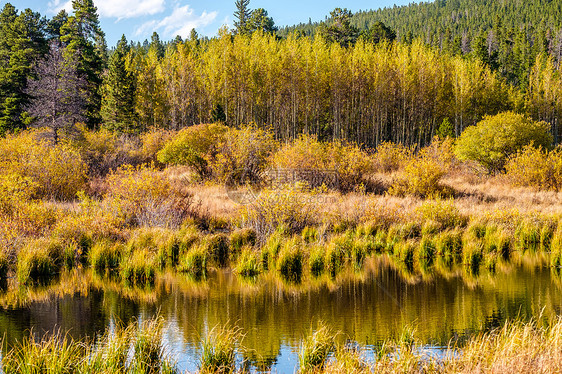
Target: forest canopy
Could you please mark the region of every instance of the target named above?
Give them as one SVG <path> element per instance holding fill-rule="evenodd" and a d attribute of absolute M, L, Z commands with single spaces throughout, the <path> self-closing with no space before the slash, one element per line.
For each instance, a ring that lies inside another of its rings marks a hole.
<path fill-rule="evenodd" d="M 324 140 L 348 139 L 368 147 L 375 147 L 386 141 L 424 147 L 445 127 L 450 135 L 459 136 L 466 127 L 477 123 L 486 116 L 512 110 L 550 124 L 554 140 L 558 143 L 561 108 L 562 79 L 559 73 L 561 18 L 555 18 L 562 1 L 543 1 L 503 3 L 494 0 L 485 11 L 481 1 L 473 2 L 469 11 L 467 1 L 437 1 L 356 14 L 338 7 L 326 21 L 313 28 L 302 26 L 278 29 L 265 9 L 250 9 L 249 1 L 236 1 L 236 29 L 221 28 L 215 38 L 199 37 L 195 29 L 187 40 L 177 37 L 169 42 L 161 41 L 157 33 L 143 43 L 128 41 L 125 34 L 114 48 L 108 49 L 93 0 L 73 0 L 73 13 L 61 12 L 50 20 L 29 9 L 20 12 L 10 4 L 4 5 L 0 18 L 0 134 L 32 126 L 48 126 L 55 134 L 72 134 L 73 121 L 84 121 L 91 129 L 104 128 L 119 133 L 139 133 L 155 128 L 177 130 L 202 123 L 221 122 L 233 128 L 252 123 L 259 128 L 271 129 L 276 139 L 295 139 L 302 133 L 315 135 Z M 57 112 L 46 113 L 45 96 L 58 101 Z M 55 57 L 64 59 L 65 65 L 44 64 Z M 59 73 L 47 71 L 46 66 L 59 66 Z M 420 17 L 428 21 L 418 28 Z M 546 8 L 553 11 L 542 18 Z M 32 87 L 42 86 L 41 94 Z"/>

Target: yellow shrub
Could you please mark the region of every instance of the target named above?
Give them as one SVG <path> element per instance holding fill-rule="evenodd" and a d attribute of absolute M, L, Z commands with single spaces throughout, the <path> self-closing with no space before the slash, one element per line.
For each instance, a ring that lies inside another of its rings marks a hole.
<path fill-rule="evenodd" d="M 158 163 L 157 157 L 157 153 L 164 148 L 165 144 L 171 139 L 173 138 L 176 133 L 175 131 L 158 129 L 153 129 L 140 135 L 140 140 L 142 145 L 139 152 L 140 159 L 145 163 L 153 162 Z"/>
<path fill-rule="evenodd" d="M 389 142 L 384 142 L 378 146 L 374 158 L 374 166 L 376 171 L 387 173 L 401 169 L 412 156 L 412 149 L 400 144 L 396 144 Z"/>
<path fill-rule="evenodd" d="M 330 142 L 320 142 L 314 136 L 303 135 L 302 136 L 281 148 L 273 157 L 273 166 L 277 168 L 299 172 L 300 171 L 315 171 L 319 173 L 337 173 L 338 179 L 338 188 L 343 191 L 349 191 L 358 187 L 372 171 L 372 160 L 368 154 L 353 143 L 345 143 L 340 141 Z M 307 180 L 305 180 L 313 187 L 319 187 Z"/>
<path fill-rule="evenodd" d="M 546 152 L 539 148 L 535 148 L 531 146 L 527 146 L 520 153 L 509 159 L 506 168 L 507 174 L 514 185 L 523 186 L 530 186 L 539 189 L 559 191 L 562 186 L 562 150 L 558 149 L 550 152 Z"/>
<path fill-rule="evenodd" d="M 392 185 L 388 192 L 395 195 L 411 195 L 423 197 L 436 197 L 445 194 L 447 190 L 440 184 L 441 178 L 445 175 L 446 171 L 441 163 L 430 156 L 426 150 L 422 150 L 417 156 L 409 161 L 400 175 L 394 180 Z"/>
<path fill-rule="evenodd" d="M 226 182 L 238 184 L 242 184 L 247 182 L 256 183 L 260 181 L 262 172 L 264 171 L 273 152 L 277 149 L 278 145 L 274 138 L 273 133 L 252 126 L 248 126 L 240 129 L 231 129 L 225 133 L 223 138 L 218 147 L 216 159 L 212 161 L 212 166 L 214 176 L 221 182 Z"/>
<path fill-rule="evenodd" d="M 119 210 L 122 216 L 128 223 L 133 224 L 152 226 L 179 226 L 185 217 L 191 213 L 191 195 L 184 190 L 175 188 L 167 177 L 152 165 L 143 165 L 136 167 L 125 165 L 107 177 L 108 190 L 105 197 L 113 207 Z"/>
<path fill-rule="evenodd" d="M 15 135 L 10 135 L 0 141 L 0 173 L 18 175 L 23 178 L 29 178 L 36 186 L 36 196 L 41 197 L 69 200 L 74 198 L 77 192 L 85 188 L 87 167 L 78 151 L 66 143 L 60 143 L 54 146 L 48 141 L 41 138 L 41 132 L 35 131 L 28 131 Z"/>

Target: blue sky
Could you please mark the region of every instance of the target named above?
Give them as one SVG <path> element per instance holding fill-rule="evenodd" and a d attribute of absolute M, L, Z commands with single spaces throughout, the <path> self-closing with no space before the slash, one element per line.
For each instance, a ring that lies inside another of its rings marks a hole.
<path fill-rule="evenodd" d="M 214 36 L 222 25 L 232 26 L 235 0 L 93 0 L 98 9 L 101 25 L 106 34 L 108 45 L 114 46 L 123 33 L 129 40 L 142 41 L 150 36 L 156 30 L 164 41 L 179 35 L 186 38 L 194 27 L 200 35 Z M 265 8 L 278 26 L 290 25 L 301 22 L 308 22 L 309 16 L 313 21 L 322 20 L 332 10 L 336 7 L 345 7 L 353 11 L 408 4 L 409 0 L 380 0 L 376 1 L 356 0 L 328 0 L 318 1 L 284 0 L 273 1 L 251 0 L 250 8 Z M 9 2 L 19 10 L 30 8 L 50 18 L 61 9 L 71 10 L 71 0 L 10 0 Z M 0 0 L 1 7 L 5 6 L 6 0 Z"/>

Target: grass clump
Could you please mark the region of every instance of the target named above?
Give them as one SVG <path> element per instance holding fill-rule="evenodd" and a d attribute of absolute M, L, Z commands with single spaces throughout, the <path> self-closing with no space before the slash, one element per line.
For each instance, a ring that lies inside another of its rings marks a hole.
<path fill-rule="evenodd" d="M 246 229 L 241 229 L 233 231 L 230 236 L 230 244 L 233 253 L 239 253 L 244 246 L 248 246 L 252 247 L 256 245 L 257 238 L 257 234 L 254 230 L 249 228 L 244 228 Z"/>
<path fill-rule="evenodd" d="M 285 280 L 288 280 L 296 282 L 300 282 L 303 274 L 303 261 L 304 257 L 301 248 L 300 242 L 297 238 L 293 238 L 285 243 L 280 252 L 277 261 L 277 270 Z"/>
<path fill-rule="evenodd" d="M 84 347 L 59 333 L 44 338 L 37 343 L 32 337 L 27 337 L 16 347 L 11 350 L 2 360 L 2 368 L 5 373 L 24 374 L 40 374 L 47 373 L 68 374 L 80 372 L 84 353 Z"/>
<path fill-rule="evenodd" d="M 315 277 L 319 276 L 324 272 L 326 265 L 326 252 L 324 248 L 320 246 L 316 246 L 310 251 L 310 255 L 308 260 L 309 270 L 311 274 Z"/>
<path fill-rule="evenodd" d="M 260 274 L 261 272 L 260 260 L 258 256 L 257 252 L 248 247 L 244 247 L 241 251 L 238 261 L 234 269 L 235 272 L 241 276 L 246 277 L 254 277 Z"/>
<path fill-rule="evenodd" d="M 303 340 L 299 354 L 299 371 L 305 373 L 321 372 L 324 368 L 328 357 L 335 349 L 334 335 L 329 328 L 321 324 L 320 327 Z"/>
<path fill-rule="evenodd" d="M 540 223 L 530 220 L 524 220 L 517 228 L 515 233 L 517 248 L 523 253 L 527 251 L 537 252 L 540 247 L 541 239 L 541 227 Z"/>
<path fill-rule="evenodd" d="M 235 369 L 235 356 L 237 347 L 241 338 L 241 331 L 237 328 L 231 328 L 215 326 L 209 333 L 202 343 L 201 348 L 202 352 L 200 360 L 200 369 L 201 373 L 232 373 Z"/>
<path fill-rule="evenodd" d="M 228 236 L 224 234 L 215 234 L 206 238 L 205 242 L 204 244 L 210 260 L 215 266 L 219 267 L 223 267 L 227 266 L 229 258 L 230 250 L 230 242 Z"/>
<path fill-rule="evenodd" d="M 207 273 L 207 252 L 204 246 L 200 244 L 193 247 L 187 252 L 181 255 L 178 266 L 178 270 L 182 272 L 186 273 L 197 279 L 205 277 Z"/>
<path fill-rule="evenodd" d="M 155 280 L 157 268 L 156 260 L 153 254 L 146 250 L 135 250 L 123 259 L 120 266 L 120 273 L 121 279 L 129 283 L 141 285 L 144 284 L 153 284 Z"/>
<path fill-rule="evenodd" d="M 122 246 L 107 240 L 102 240 L 93 245 L 89 254 L 89 263 L 94 270 L 101 273 L 102 272 L 115 270 L 119 268 L 121 258 L 123 250 Z"/>
<path fill-rule="evenodd" d="M 28 284 L 40 280 L 44 280 L 51 277 L 59 271 L 61 267 L 64 250 L 63 245 L 55 239 L 41 238 L 42 239 L 33 240 L 29 242 L 22 248 L 18 254 L 17 265 L 17 279 L 20 284 Z"/>

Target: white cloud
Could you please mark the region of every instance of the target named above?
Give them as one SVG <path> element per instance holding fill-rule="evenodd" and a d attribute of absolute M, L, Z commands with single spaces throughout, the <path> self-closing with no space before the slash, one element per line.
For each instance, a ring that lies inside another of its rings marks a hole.
<path fill-rule="evenodd" d="M 122 19 L 150 15 L 154 15 L 163 12 L 165 9 L 165 0 L 95 0 L 94 3 L 98 10 L 98 14 L 102 17 Z M 49 12 L 56 13 L 63 9 L 64 9 L 68 12 L 72 12 L 72 0 L 53 0 L 48 3 Z"/>
<path fill-rule="evenodd" d="M 72 11 L 72 0 L 66 0 L 68 1 L 60 0 L 53 0 L 48 3 L 48 8 L 51 13 L 55 14 L 64 9 L 68 13 Z"/>
<path fill-rule="evenodd" d="M 108 17 L 121 19 L 126 18 L 131 18 L 148 15 L 154 15 L 163 12 L 165 9 L 165 0 L 96 0 L 95 4 L 101 17 Z"/>
<path fill-rule="evenodd" d="M 189 5 L 181 6 L 182 7 L 176 5 L 172 13 L 168 16 L 159 21 L 155 20 L 149 21 L 143 24 L 136 29 L 135 35 L 137 36 L 144 35 L 153 31 L 161 31 L 165 37 L 172 37 L 178 35 L 182 36 L 184 39 L 188 37 L 192 29 L 196 29 L 207 26 L 216 19 L 218 12 L 214 11 L 209 13 L 205 11 L 200 15 L 195 14 L 193 9 Z"/>

